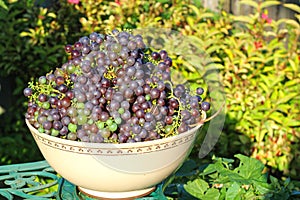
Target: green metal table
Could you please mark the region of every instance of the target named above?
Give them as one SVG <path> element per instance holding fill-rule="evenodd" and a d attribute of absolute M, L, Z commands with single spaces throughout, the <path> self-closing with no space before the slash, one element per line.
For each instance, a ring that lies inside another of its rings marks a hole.
<path fill-rule="evenodd" d="M 17 164 L 0 166 L 0 199 L 17 200 L 22 199 L 45 200 L 51 199 L 62 200 L 90 200 L 94 199 L 78 192 L 77 187 L 71 183 L 59 176 L 49 165 L 45 160 L 36 162 Z M 156 190 L 146 197 L 138 198 L 140 200 L 162 200 L 167 199 L 163 191 L 163 183 L 157 185 Z M 181 187 L 180 185 L 176 186 L 177 189 Z"/>

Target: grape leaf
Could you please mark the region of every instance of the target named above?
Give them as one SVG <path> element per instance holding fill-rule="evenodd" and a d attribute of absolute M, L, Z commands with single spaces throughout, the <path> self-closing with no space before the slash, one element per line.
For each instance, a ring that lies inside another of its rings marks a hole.
<path fill-rule="evenodd" d="M 185 186 L 184 184 L 184 188 L 187 192 L 196 197 L 202 199 L 203 196 L 206 191 L 209 187 L 208 183 L 205 181 L 199 178 L 192 181 L 189 181 Z"/>
<path fill-rule="evenodd" d="M 236 200 L 241 199 L 240 196 L 240 185 L 238 183 L 234 182 L 228 189 L 226 193 L 226 198 L 224 199 L 229 200 Z"/>
<path fill-rule="evenodd" d="M 220 193 L 219 192 L 216 188 L 211 188 L 207 190 L 207 191 L 203 197 L 203 198 L 200 199 L 204 200 L 219 200 Z"/>
<path fill-rule="evenodd" d="M 241 154 L 234 155 L 240 160 L 240 164 L 239 165 L 234 171 L 238 173 L 239 173 L 239 175 L 247 179 L 252 179 L 261 180 L 262 176 L 264 178 L 262 171 L 263 171 L 264 167 L 265 167 L 263 163 L 258 160 L 254 159 L 255 158 L 250 158 Z"/>

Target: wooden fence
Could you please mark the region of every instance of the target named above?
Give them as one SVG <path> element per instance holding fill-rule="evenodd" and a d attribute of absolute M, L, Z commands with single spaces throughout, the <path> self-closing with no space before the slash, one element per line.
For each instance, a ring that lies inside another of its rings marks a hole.
<path fill-rule="evenodd" d="M 249 6 L 243 4 L 239 4 L 240 0 L 202 0 L 202 3 L 205 7 L 215 11 L 220 11 L 220 7 L 222 4 L 222 9 L 228 12 L 232 13 L 236 15 L 246 15 L 251 13 L 253 9 Z M 276 20 L 282 18 L 292 18 L 293 20 L 295 13 L 291 10 L 279 5 L 280 6 L 272 6 L 268 8 L 268 14 L 271 18 Z M 300 0 L 281 0 L 281 2 L 286 3 L 294 3 L 300 5 Z"/>

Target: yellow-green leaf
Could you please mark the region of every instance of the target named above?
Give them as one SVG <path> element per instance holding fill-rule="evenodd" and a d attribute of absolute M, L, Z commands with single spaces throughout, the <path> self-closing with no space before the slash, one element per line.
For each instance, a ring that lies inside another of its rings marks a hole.
<path fill-rule="evenodd" d="M 281 4 L 281 2 L 279 1 L 265 1 L 261 3 L 260 6 L 261 9 L 272 6 Z"/>
<path fill-rule="evenodd" d="M 212 45 L 214 46 L 209 47 L 205 52 L 209 54 L 210 54 L 217 51 L 223 47 L 216 45 Z"/>
<path fill-rule="evenodd" d="M 300 20 L 300 14 L 295 14 L 295 18 L 296 17 L 299 22 Z"/>
<path fill-rule="evenodd" d="M 233 20 L 236 21 L 243 22 L 247 23 L 252 24 L 254 23 L 254 19 L 248 16 L 232 16 Z"/>
<path fill-rule="evenodd" d="M 249 59 L 248 57 L 248 62 L 254 62 L 265 63 L 265 58 L 255 57 L 250 57 Z"/>
<path fill-rule="evenodd" d="M 286 119 L 284 124 L 287 126 L 300 126 L 300 121 L 299 120 L 291 119 Z"/>
<path fill-rule="evenodd" d="M 290 94 L 285 94 L 287 95 L 282 98 L 278 99 L 277 104 L 278 105 L 284 103 L 286 103 L 293 98 L 299 95 L 298 93 L 288 93 Z"/>
<path fill-rule="evenodd" d="M 289 3 L 285 3 L 284 5 L 283 3 L 283 6 L 297 12 L 298 13 L 300 13 L 300 6 L 299 6 L 296 4 Z"/>
<path fill-rule="evenodd" d="M 243 4 L 251 6 L 257 9 L 258 7 L 258 3 L 252 0 L 243 0 L 239 2 L 241 3 L 239 4 Z"/>
<path fill-rule="evenodd" d="M 54 13 L 48 13 L 47 16 L 54 18 L 56 18 L 56 14 Z"/>
<path fill-rule="evenodd" d="M 31 36 L 31 34 L 27 32 L 21 32 L 20 35 L 22 37 Z"/>
<path fill-rule="evenodd" d="M 282 23 L 288 24 L 298 29 L 300 29 L 300 26 L 298 22 L 294 20 L 285 18 L 283 18 L 277 21 L 278 25 Z"/>
<path fill-rule="evenodd" d="M 279 104 L 281 105 L 277 106 L 277 110 L 282 112 L 288 114 L 289 109 L 291 109 L 291 106 L 286 104 Z"/>
<path fill-rule="evenodd" d="M 282 113 L 278 112 L 274 112 L 268 117 L 271 119 L 280 124 L 282 124 L 285 118 L 285 117 Z"/>
<path fill-rule="evenodd" d="M 300 85 L 300 80 L 298 79 L 295 79 L 288 81 L 284 84 L 284 88 L 288 88 L 288 87 L 296 85 Z"/>
<path fill-rule="evenodd" d="M 235 60 L 234 59 L 234 57 L 232 51 L 228 49 L 224 49 L 225 52 L 228 56 L 231 61 Z"/>
<path fill-rule="evenodd" d="M 8 8 L 6 4 L 5 5 L 4 1 L 0 0 L 0 7 L 5 8 L 3 9 L 8 10 Z"/>
<path fill-rule="evenodd" d="M 190 16 L 189 17 L 188 15 L 186 19 L 190 27 L 194 27 L 194 18 Z"/>
<path fill-rule="evenodd" d="M 202 19 L 209 18 L 213 18 L 214 16 L 214 14 L 212 13 L 204 13 L 202 14 L 201 14 L 199 18 Z"/>
<path fill-rule="evenodd" d="M 201 15 L 200 11 L 195 5 L 189 4 L 188 7 L 193 10 L 197 17 L 200 18 L 200 14 Z"/>

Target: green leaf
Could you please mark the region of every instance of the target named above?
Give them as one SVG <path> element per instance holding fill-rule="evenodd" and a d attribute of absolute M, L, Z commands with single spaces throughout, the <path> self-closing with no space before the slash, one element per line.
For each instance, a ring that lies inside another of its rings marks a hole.
<path fill-rule="evenodd" d="M 240 194 L 240 186 L 237 182 L 233 182 L 229 188 L 228 189 L 226 193 L 226 198 L 224 199 L 229 200 L 237 200 L 241 199 L 239 192 Z"/>
<path fill-rule="evenodd" d="M 263 9 L 267 7 L 268 7 L 281 4 L 281 2 L 279 1 L 265 1 L 260 4 L 260 8 Z"/>
<path fill-rule="evenodd" d="M 189 193 L 194 196 L 201 199 L 209 187 L 209 184 L 205 181 L 199 178 L 192 181 L 189 181 L 185 186 L 184 184 L 184 189 Z"/>
<path fill-rule="evenodd" d="M 242 0 L 238 3 L 248 5 L 254 7 L 256 10 L 258 7 L 258 3 L 252 0 Z"/>
<path fill-rule="evenodd" d="M 300 13 L 300 6 L 299 6 L 296 4 L 289 3 L 285 3 L 284 5 L 283 3 L 283 6 L 297 12 L 298 13 Z"/>
<path fill-rule="evenodd" d="M 269 92 L 269 87 L 264 83 L 263 82 L 259 82 L 259 87 L 262 88 L 264 92 L 268 94 L 270 91 Z"/>
<path fill-rule="evenodd" d="M 201 13 L 203 14 L 199 15 L 199 19 L 213 18 L 215 15 L 212 13 Z"/>
<path fill-rule="evenodd" d="M 54 13 L 48 13 L 47 16 L 54 18 L 56 18 L 56 14 Z"/>
<path fill-rule="evenodd" d="M 0 7 L 5 8 L 3 9 L 8 10 L 8 8 L 4 1 L 2 0 L 0 0 Z"/>
<path fill-rule="evenodd" d="M 284 85 L 284 88 L 287 88 L 291 86 L 296 86 L 300 85 L 300 79 L 295 79 L 287 81 Z"/>
<path fill-rule="evenodd" d="M 286 114 L 288 114 L 288 113 L 291 108 L 291 106 L 287 104 L 282 104 L 278 105 L 276 110 L 277 110 Z"/>
<path fill-rule="evenodd" d="M 189 26 L 192 27 L 194 27 L 194 18 L 190 16 L 187 16 L 186 21 L 187 21 Z"/>
<path fill-rule="evenodd" d="M 169 0 L 156 0 L 159 2 L 164 4 L 165 3 L 169 3 Z"/>
<path fill-rule="evenodd" d="M 199 18 L 201 14 L 200 10 L 194 5 L 190 4 L 189 3 L 188 7 L 193 10 L 197 17 Z"/>
<path fill-rule="evenodd" d="M 277 103 L 276 101 L 277 105 L 281 104 L 288 103 L 288 101 L 289 101 L 295 97 L 296 97 L 300 94 L 296 93 L 292 93 L 288 94 L 285 94 L 287 95 L 282 98 L 278 99 Z"/>
<path fill-rule="evenodd" d="M 272 185 L 271 185 L 265 181 L 266 182 L 263 182 L 254 180 L 252 181 L 256 190 L 261 194 L 266 194 L 272 192 Z"/>
<path fill-rule="evenodd" d="M 217 171 L 221 171 L 224 170 L 224 166 L 223 166 L 221 161 L 219 159 L 216 163 L 208 165 L 200 175 L 205 175 L 210 174 Z"/>
<path fill-rule="evenodd" d="M 293 71 L 297 72 L 298 70 L 298 66 L 299 68 L 298 64 L 296 64 L 294 60 L 290 59 L 288 61 Z M 295 80 L 299 82 L 299 79 L 295 79 Z"/>
<path fill-rule="evenodd" d="M 218 189 L 214 188 L 210 188 L 210 190 L 209 188 L 202 199 L 203 200 L 219 200 L 220 194 Z"/>
<path fill-rule="evenodd" d="M 271 175 L 270 174 L 270 178 L 271 184 L 277 187 L 280 187 L 280 184 L 277 178 Z"/>
<path fill-rule="evenodd" d="M 239 165 L 234 171 L 238 173 L 243 177 L 247 179 L 259 179 L 263 175 L 262 172 L 264 168 L 264 164 L 258 160 L 254 159 L 255 158 L 250 158 L 241 154 L 238 154 L 234 156 L 236 157 L 240 160 L 240 164 Z"/>
<path fill-rule="evenodd" d="M 285 117 L 282 113 L 278 112 L 272 112 L 269 116 L 269 118 L 280 124 L 283 124 L 283 120 Z"/>
<path fill-rule="evenodd" d="M 221 183 L 234 182 L 248 184 L 250 184 L 250 182 L 238 173 L 228 169 L 225 169 L 220 172 L 220 176 L 216 181 Z"/>
<path fill-rule="evenodd" d="M 234 21 L 248 23 L 249 24 L 253 24 L 254 23 L 254 19 L 252 17 L 246 16 L 231 16 Z"/>
<path fill-rule="evenodd" d="M 195 6 L 200 7 L 202 6 L 202 1 L 200 0 L 195 0 L 193 1 L 195 5 Z"/>
<path fill-rule="evenodd" d="M 286 117 L 286 121 L 285 119 L 283 124 L 285 124 L 285 126 L 293 127 L 297 127 L 300 126 L 300 120 L 292 119 L 287 119 Z"/>
<path fill-rule="evenodd" d="M 213 54 L 211 53 L 216 52 L 220 49 L 222 49 L 222 46 L 218 45 L 213 45 L 208 48 L 207 49 L 205 52 L 208 54 Z"/>
<path fill-rule="evenodd" d="M 284 22 L 285 23 L 290 25 L 296 28 L 296 29 L 300 29 L 300 26 L 298 22 L 294 20 L 290 19 L 285 19 Z"/>

